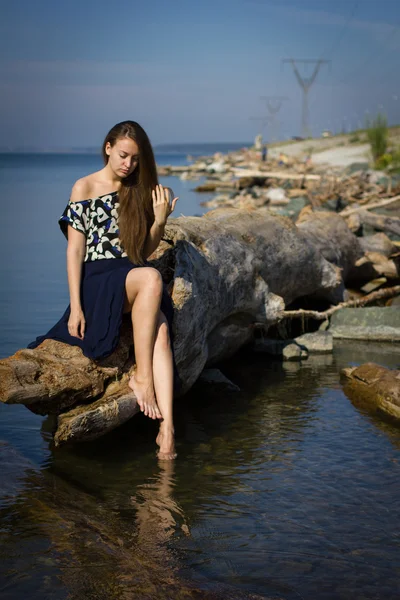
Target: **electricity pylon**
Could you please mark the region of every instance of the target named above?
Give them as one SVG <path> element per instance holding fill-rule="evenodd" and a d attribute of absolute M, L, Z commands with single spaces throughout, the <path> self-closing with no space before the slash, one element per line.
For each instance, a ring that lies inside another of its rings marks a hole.
<path fill-rule="evenodd" d="M 250 120 L 254 121 L 258 121 L 261 122 L 261 132 L 263 131 L 266 126 L 271 126 L 273 119 L 271 116 L 267 116 L 263 117 L 250 117 Z"/>
<path fill-rule="evenodd" d="M 304 60 L 289 58 L 291 59 L 283 59 L 282 62 L 291 64 L 298 82 L 303 91 L 302 123 L 302 129 L 303 137 L 307 137 L 310 135 L 308 103 L 308 93 L 318 74 L 321 65 L 329 63 L 332 61 L 320 59 L 310 59 Z M 296 63 L 309 64 L 315 64 L 314 70 L 310 77 L 306 78 L 299 73 Z"/>
<path fill-rule="evenodd" d="M 266 106 L 270 116 L 271 141 L 277 141 L 278 135 L 278 127 L 281 123 L 277 121 L 276 117 L 281 108 L 283 104 L 289 98 L 282 96 L 261 96 L 261 100 L 265 100 Z"/>

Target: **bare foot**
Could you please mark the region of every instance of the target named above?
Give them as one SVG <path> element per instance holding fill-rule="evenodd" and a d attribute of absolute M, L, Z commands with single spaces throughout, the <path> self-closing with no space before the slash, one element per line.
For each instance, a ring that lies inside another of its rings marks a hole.
<path fill-rule="evenodd" d="M 161 419 L 162 416 L 157 405 L 153 385 L 151 381 L 137 379 L 137 375 L 133 374 L 128 383 L 129 387 L 133 390 L 140 408 L 143 413 L 150 418 L 155 419 Z"/>
<path fill-rule="evenodd" d="M 156 442 L 160 449 L 157 454 L 157 457 L 161 460 L 174 460 L 177 456 L 175 449 L 174 430 L 160 427 L 160 431 L 156 439 Z"/>

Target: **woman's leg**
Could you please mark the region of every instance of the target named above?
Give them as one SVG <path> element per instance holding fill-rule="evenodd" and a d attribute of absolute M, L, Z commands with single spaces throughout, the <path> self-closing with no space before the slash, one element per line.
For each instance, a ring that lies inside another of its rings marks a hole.
<path fill-rule="evenodd" d="M 136 364 L 136 371 L 129 381 L 129 385 L 134 392 L 138 403 L 143 413 L 153 419 L 163 418 L 157 405 L 154 390 L 153 367 L 153 356 L 156 328 L 158 320 L 163 287 L 161 275 L 157 270 L 150 267 L 134 268 L 127 275 L 125 285 L 126 293 L 125 312 L 131 311 Z"/>
<path fill-rule="evenodd" d="M 154 385 L 158 406 L 162 416 L 162 420 L 160 424 L 160 430 L 156 441 L 160 448 L 158 455 L 159 458 L 168 460 L 176 457 L 174 441 L 173 408 L 173 380 L 174 376 L 173 365 L 173 358 L 169 335 L 168 324 L 164 314 L 160 310 L 158 322 L 153 357 L 153 369 Z"/>

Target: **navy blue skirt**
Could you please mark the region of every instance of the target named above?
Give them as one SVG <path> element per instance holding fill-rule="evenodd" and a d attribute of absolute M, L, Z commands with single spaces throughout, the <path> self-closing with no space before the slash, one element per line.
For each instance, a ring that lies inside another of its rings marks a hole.
<path fill-rule="evenodd" d="M 46 339 L 52 339 L 75 346 L 79 346 L 87 357 L 95 360 L 99 360 L 107 357 L 116 349 L 119 341 L 122 321 L 125 296 L 125 281 L 130 269 L 143 267 L 133 264 L 127 257 L 121 258 L 104 259 L 83 263 L 81 290 L 81 303 L 86 322 L 85 332 L 83 341 L 70 335 L 68 331 L 68 322 L 70 314 L 70 305 L 61 318 L 47 333 L 28 345 L 30 349 L 35 348 Z M 172 333 L 173 308 L 171 299 L 164 284 L 161 306 L 161 310 L 167 319 L 171 343 L 173 339 Z"/>

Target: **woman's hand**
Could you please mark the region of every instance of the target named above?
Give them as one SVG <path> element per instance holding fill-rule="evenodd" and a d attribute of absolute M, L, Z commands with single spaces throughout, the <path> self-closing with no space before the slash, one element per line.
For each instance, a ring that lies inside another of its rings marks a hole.
<path fill-rule="evenodd" d="M 85 328 L 86 324 L 84 315 L 82 309 L 77 309 L 75 310 L 71 310 L 70 316 L 68 322 L 68 331 L 71 336 L 76 337 L 82 340 L 84 339 Z"/>
<path fill-rule="evenodd" d="M 178 197 L 176 197 L 170 202 L 170 188 L 165 188 L 161 185 L 157 185 L 155 190 L 152 191 L 153 206 L 156 224 L 162 227 L 165 225 L 167 220 L 169 216 L 173 211 L 175 207 Z"/>

